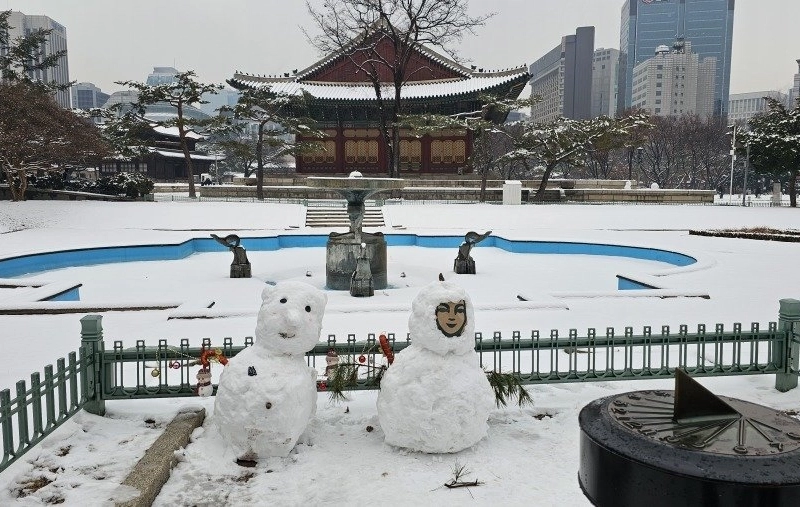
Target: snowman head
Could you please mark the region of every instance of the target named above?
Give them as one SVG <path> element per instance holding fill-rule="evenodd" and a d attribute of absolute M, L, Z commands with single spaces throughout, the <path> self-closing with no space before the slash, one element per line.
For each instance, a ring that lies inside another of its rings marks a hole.
<path fill-rule="evenodd" d="M 267 286 L 262 293 L 262 302 L 258 315 L 256 329 L 256 341 L 254 346 L 258 346 L 278 354 L 292 355 L 303 354 L 311 349 L 318 343 L 327 296 L 320 290 L 308 284 L 301 282 L 288 281 L 279 283 L 273 286 Z"/>
<path fill-rule="evenodd" d="M 409 318 L 409 328 L 413 344 L 440 354 L 455 354 L 460 355 L 474 349 L 474 312 L 471 299 L 464 289 L 450 282 L 439 281 L 424 287 L 412 302 L 412 312 Z"/>

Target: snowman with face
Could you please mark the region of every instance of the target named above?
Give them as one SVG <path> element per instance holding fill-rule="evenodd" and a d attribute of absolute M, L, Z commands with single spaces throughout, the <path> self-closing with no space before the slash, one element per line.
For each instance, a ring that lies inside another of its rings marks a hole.
<path fill-rule="evenodd" d="M 305 354 L 318 343 L 327 296 L 319 290 L 303 282 L 284 282 L 264 288 L 255 334 L 255 343 L 230 359 L 221 374 L 214 409 L 214 417 L 219 432 L 229 445 L 239 463 L 251 465 L 259 458 L 271 456 L 287 456 L 303 433 L 315 412 L 317 396 L 315 370 L 306 364 Z"/>
<path fill-rule="evenodd" d="M 487 419 L 496 399 L 484 371 L 480 368 L 478 356 L 474 349 L 474 313 L 472 303 L 467 293 L 460 287 L 452 283 L 441 281 L 425 286 L 413 301 L 409 325 L 411 345 L 396 354 L 395 359 L 382 378 L 377 404 L 378 417 L 387 444 L 427 453 L 450 453 L 460 451 L 475 444 L 487 434 Z"/>

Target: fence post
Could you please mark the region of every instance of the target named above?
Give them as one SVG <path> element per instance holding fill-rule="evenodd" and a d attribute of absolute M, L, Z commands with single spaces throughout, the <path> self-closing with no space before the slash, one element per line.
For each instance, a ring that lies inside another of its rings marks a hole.
<path fill-rule="evenodd" d="M 104 347 L 102 328 L 102 315 L 87 315 L 80 319 L 81 325 L 81 344 L 84 349 L 84 356 L 81 360 L 86 362 L 85 379 L 82 396 L 86 401 L 84 408 L 87 412 L 101 416 L 105 414 L 105 402 L 102 396 L 102 354 Z"/>
<path fill-rule="evenodd" d="M 800 301 L 795 299 L 780 299 L 778 330 L 785 333 L 785 342 L 783 347 L 773 349 L 773 358 L 775 362 L 783 367 L 784 371 L 776 375 L 775 388 L 784 393 L 798 386 L 798 367 L 800 367 L 800 332 Z"/>

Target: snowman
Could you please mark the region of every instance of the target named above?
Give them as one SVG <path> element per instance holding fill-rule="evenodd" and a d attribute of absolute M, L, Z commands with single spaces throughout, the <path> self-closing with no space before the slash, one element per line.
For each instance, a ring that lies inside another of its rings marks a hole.
<path fill-rule="evenodd" d="M 220 377 L 214 410 L 214 417 L 218 430 L 233 451 L 238 463 L 252 466 L 258 458 L 273 456 L 287 456 L 306 429 L 317 407 L 316 370 L 306 364 L 305 354 L 318 343 L 327 296 L 319 290 L 303 282 L 282 282 L 264 289 L 256 327 L 254 344 L 229 360 Z"/>
<path fill-rule="evenodd" d="M 422 289 L 413 302 L 409 323 L 411 345 L 396 354 L 394 361 L 383 375 L 377 402 L 378 417 L 387 444 L 427 453 L 447 453 L 458 452 L 475 444 L 487 434 L 487 420 L 495 402 L 495 397 L 486 375 L 479 365 L 479 358 L 474 349 L 474 315 L 472 303 L 467 293 L 460 287 L 452 283 L 441 281 L 429 285 Z"/>

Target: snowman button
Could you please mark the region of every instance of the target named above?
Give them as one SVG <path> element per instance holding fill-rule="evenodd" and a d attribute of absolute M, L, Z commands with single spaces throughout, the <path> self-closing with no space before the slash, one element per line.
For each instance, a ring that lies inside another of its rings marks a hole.
<path fill-rule="evenodd" d="M 266 405 L 265 405 L 267 409 L 271 409 L 272 405 L 272 403 L 270 402 L 266 402 Z"/>
<path fill-rule="evenodd" d="M 257 374 L 256 369 L 253 367 L 255 366 L 249 366 L 247 372 L 249 377 L 250 376 L 256 376 Z"/>

